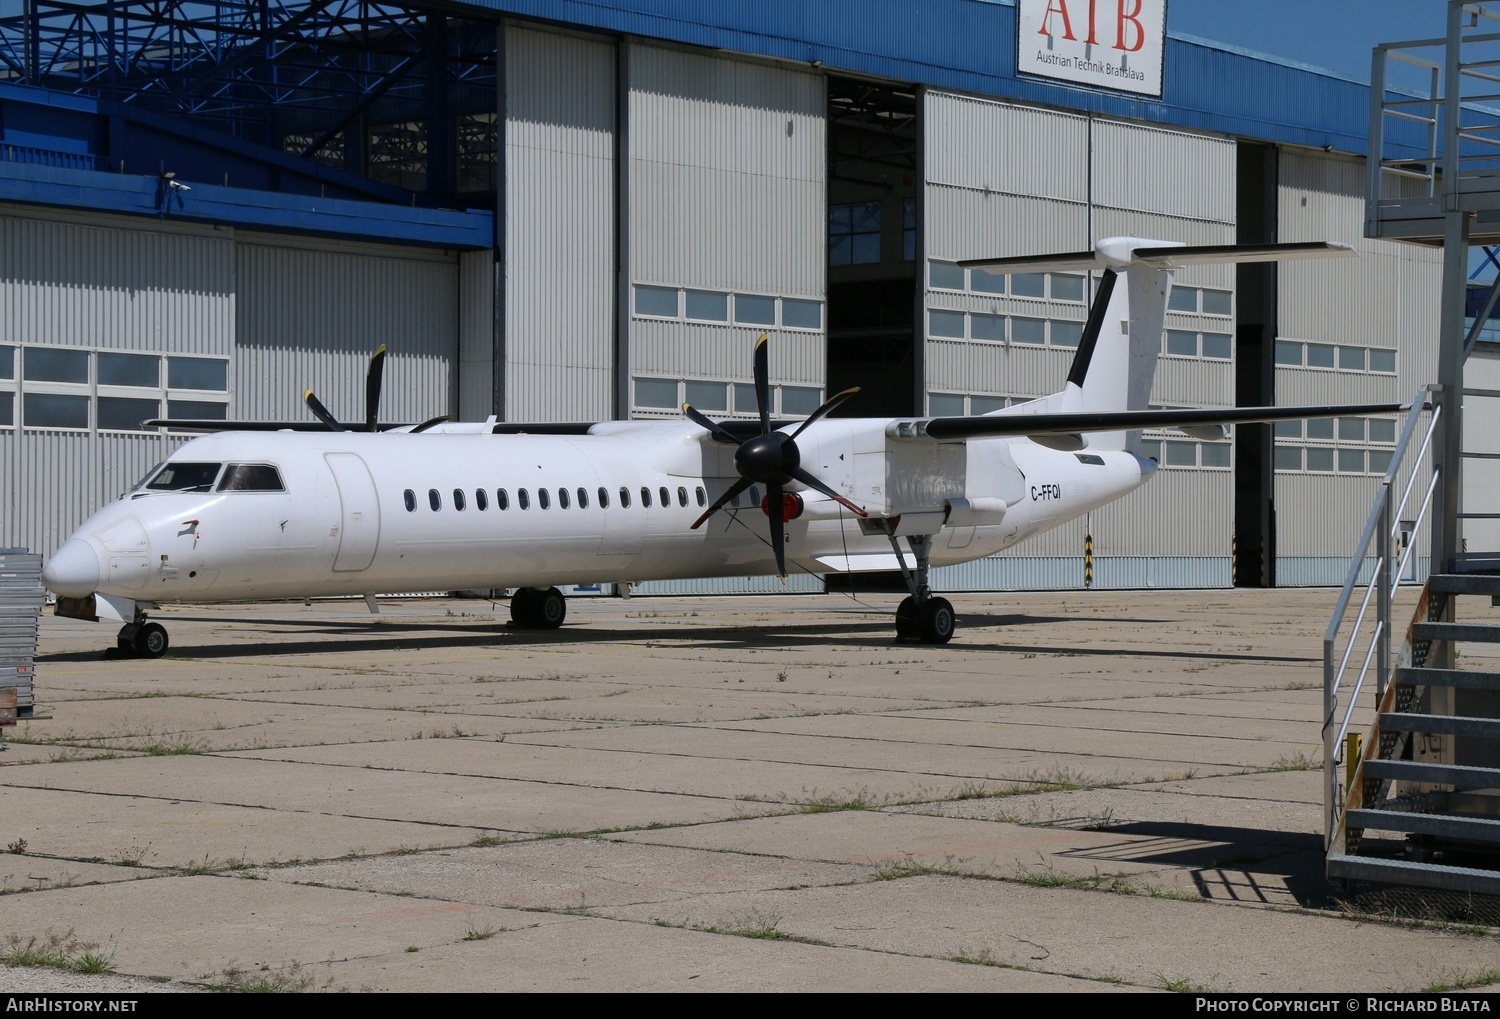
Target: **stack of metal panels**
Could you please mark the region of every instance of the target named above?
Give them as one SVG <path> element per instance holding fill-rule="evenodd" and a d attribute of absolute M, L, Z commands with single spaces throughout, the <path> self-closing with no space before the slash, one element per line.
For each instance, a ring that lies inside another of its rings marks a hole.
<path fill-rule="evenodd" d="M 34 707 L 33 686 L 35 651 L 37 646 L 39 619 L 46 598 L 41 579 L 42 557 L 20 548 L 0 548 L 0 693 L 14 689 L 16 717 L 31 718 Z"/>

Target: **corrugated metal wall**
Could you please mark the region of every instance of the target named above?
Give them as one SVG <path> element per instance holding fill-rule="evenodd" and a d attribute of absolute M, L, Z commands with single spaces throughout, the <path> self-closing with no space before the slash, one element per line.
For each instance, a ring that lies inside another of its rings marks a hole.
<path fill-rule="evenodd" d="M 84 219 L 63 213 L 14 209 L 0 216 L 0 313 L 7 325 L 4 344 L 225 356 L 233 349 L 235 293 L 235 249 L 232 235 L 203 227 L 95 216 Z M 21 546 L 48 554 L 101 503 L 117 497 L 182 440 L 159 434 L 0 428 L 0 545 Z M 86 392 L 96 390 L 92 372 Z"/>
<path fill-rule="evenodd" d="M 504 31 L 505 74 L 504 185 L 505 231 L 504 416 L 511 421 L 599 420 L 614 417 L 616 281 L 616 45 L 506 24 Z"/>
<path fill-rule="evenodd" d="M 629 283 L 822 301 L 826 291 L 826 88 L 822 75 L 714 54 L 632 42 L 627 43 L 629 188 Z M 630 372 L 667 377 L 749 381 L 754 339 L 765 327 L 654 321 L 630 318 Z M 774 337 L 770 363 L 772 381 L 822 388 L 827 373 L 823 329 L 808 333 L 784 332 Z"/>
<path fill-rule="evenodd" d="M 496 342 L 495 301 L 497 287 L 496 264 L 492 250 L 459 253 L 459 324 L 458 415 L 461 420 L 482 420 L 497 412 L 494 366 Z"/>
<path fill-rule="evenodd" d="M 1283 148 L 1279 162 L 1279 236 L 1285 242 L 1328 240 L 1353 245 L 1359 258 L 1305 263 L 1280 271 L 1278 289 L 1279 341 L 1294 344 L 1339 345 L 1396 352 L 1395 373 L 1327 367 L 1278 365 L 1276 375 L 1277 403 L 1405 402 L 1420 386 L 1435 379 L 1442 261 L 1440 249 L 1363 238 L 1364 172 L 1362 160 L 1312 151 Z M 1275 479 L 1279 584 L 1288 585 L 1342 584 L 1354 546 L 1376 494 L 1379 479 L 1376 471 L 1350 475 L 1277 470 Z M 1419 556 L 1427 556 L 1426 530 L 1419 535 Z M 1425 479 L 1430 461 L 1417 467 Z M 1397 479 L 1403 488 L 1410 468 Z"/>
<path fill-rule="evenodd" d="M 368 358 L 381 343 L 388 345 L 380 419 L 387 421 L 419 421 L 456 410 L 457 392 L 459 282 L 457 255 L 446 251 L 325 243 L 276 236 L 239 234 L 234 373 L 238 379 L 272 380 L 269 384 L 240 386 L 230 415 L 247 419 L 298 420 L 310 418 L 301 398 L 309 387 L 340 420 L 363 419 Z"/>

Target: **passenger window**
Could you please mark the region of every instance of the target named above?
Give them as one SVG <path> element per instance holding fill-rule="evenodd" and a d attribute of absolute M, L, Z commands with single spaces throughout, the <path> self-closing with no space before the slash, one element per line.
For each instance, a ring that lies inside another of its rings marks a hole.
<path fill-rule="evenodd" d="M 601 509 L 607 509 L 609 506 L 608 490 L 602 486 L 597 491 L 599 505 Z"/>
<path fill-rule="evenodd" d="M 529 510 L 529 495 L 526 488 L 518 489 L 517 498 L 518 508 L 522 510 Z"/>
<path fill-rule="evenodd" d="M 685 487 L 679 486 L 677 490 L 677 494 L 679 506 L 685 508 L 688 503 L 688 497 Z"/>
<path fill-rule="evenodd" d="M 631 507 L 631 501 L 629 489 L 622 486 L 619 491 L 620 501 L 621 507 L 627 509 Z"/>
<path fill-rule="evenodd" d="M 453 501 L 455 510 L 462 512 L 466 507 L 465 493 L 460 489 L 453 490 Z"/>
<path fill-rule="evenodd" d="M 731 500 L 731 506 L 736 509 L 740 508 L 741 504 L 741 497 L 740 493 L 736 493 Z"/>
<path fill-rule="evenodd" d="M 437 511 L 441 509 L 441 498 L 439 492 L 435 489 L 429 489 L 429 503 L 432 510 Z"/>
<path fill-rule="evenodd" d="M 568 509 L 570 505 L 569 491 L 564 487 L 560 487 L 558 493 L 558 503 L 560 509 Z"/>
<path fill-rule="evenodd" d="M 659 488 L 660 505 L 664 508 L 669 508 L 671 504 L 670 494 L 667 488 L 664 486 Z"/>
<path fill-rule="evenodd" d="M 588 494 L 585 488 L 579 487 L 577 490 L 577 495 L 578 505 L 580 509 L 588 509 Z"/>
<path fill-rule="evenodd" d="M 643 508 L 651 508 L 651 493 L 649 488 L 643 486 L 640 491 Z"/>
<path fill-rule="evenodd" d="M 502 511 L 507 510 L 509 505 L 508 491 L 502 488 L 496 490 L 496 504 L 498 509 Z"/>
<path fill-rule="evenodd" d="M 550 497 L 549 492 L 545 487 L 538 490 L 538 503 L 540 508 L 546 511 L 550 506 Z"/>
<path fill-rule="evenodd" d="M 230 464 L 224 472 L 217 487 L 217 491 L 286 491 L 275 466 L 260 464 Z"/>
<path fill-rule="evenodd" d="M 705 489 L 701 486 L 696 487 L 696 498 L 697 504 L 700 508 L 706 506 L 707 501 Z"/>
<path fill-rule="evenodd" d="M 404 503 L 408 512 L 415 512 L 417 504 L 414 490 L 408 489 L 403 492 Z"/>
<path fill-rule="evenodd" d="M 753 485 L 749 490 L 749 505 L 752 509 L 760 507 L 761 501 L 761 497 L 758 489 Z"/>
<path fill-rule="evenodd" d="M 487 492 L 482 489 L 475 490 L 475 498 L 476 508 L 480 511 L 486 511 L 488 507 Z"/>

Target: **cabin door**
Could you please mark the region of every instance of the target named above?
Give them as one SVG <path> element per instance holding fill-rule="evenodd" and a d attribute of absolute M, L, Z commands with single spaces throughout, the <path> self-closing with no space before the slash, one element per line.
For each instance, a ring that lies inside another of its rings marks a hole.
<path fill-rule="evenodd" d="M 369 567 L 377 550 L 380 525 L 378 500 L 374 482 L 366 463 L 355 453 L 325 453 L 325 458 L 334 476 L 340 496 L 342 515 L 338 550 L 333 568 L 337 572 L 357 572 Z"/>

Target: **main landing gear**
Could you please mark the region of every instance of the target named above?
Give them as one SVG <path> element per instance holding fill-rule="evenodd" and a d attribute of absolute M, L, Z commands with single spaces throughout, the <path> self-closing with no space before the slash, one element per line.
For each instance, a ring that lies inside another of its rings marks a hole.
<path fill-rule="evenodd" d="M 895 618 L 897 640 L 916 640 L 930 644 L 945 644 L 951 639 L 956 629 L 956 621 L 952 605 L 947 599 L 933 595 L 928 585 L 928 578 L 932 535 L 911 535 L 906 539 L 916 560 L 916 573 L 908 569 L 896 535 L 888 535 L 904 579 L 911 594 L 900 603 Z"/>
<path fill-rule="evenodd" d="M 556 587 L 543 590 L 532 588 L 518 588 L 511 597 L 511 619 L 519 627 L 533 629 L 556 629 L 562 625 L 566 614 L 566 598 Z"/>
<path fill-rule="evenodd" d="M 137 609 L 133 621 L 122 626 L 117 637 L 117 648 L 115 653 L 123 656 L 156 659 L 164 656 L 169 646 L 169 639 L 166 629 L 159 624 L 146 621 L 146 613 Z"/>

